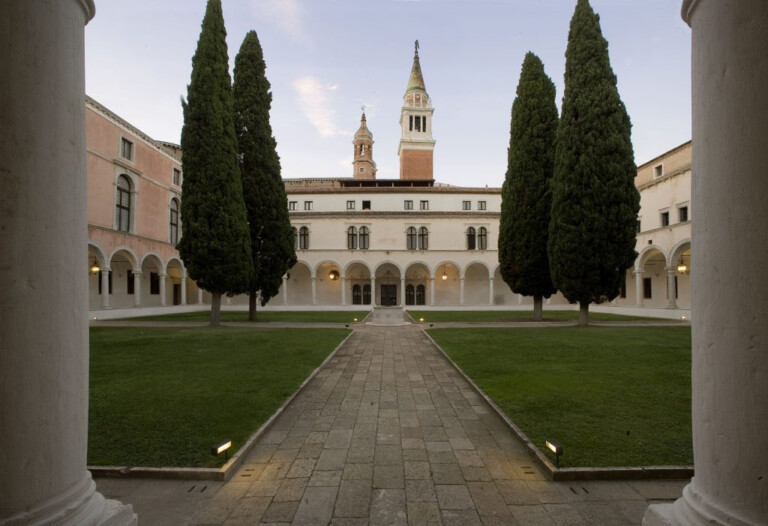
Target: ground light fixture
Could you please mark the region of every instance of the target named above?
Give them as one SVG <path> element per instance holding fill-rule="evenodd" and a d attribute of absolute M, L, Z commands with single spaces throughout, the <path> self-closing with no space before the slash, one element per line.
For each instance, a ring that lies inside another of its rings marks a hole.
<path fill-rule="evenodd" d="M 556 462 L 556 467 L 559 468 L 559 459 L 563 452 L 563 448 L 561 444 L 554 440 L 550 439 L 546 439 L 545 442 L 546 447 L 555 454 Z"/>
<path fill-rule="evenodd" d="M 216 456 L 224 452 L 225 454 L 225 459 L 229 458 L 228 457 L 228 451 L 231 447 L 232 443 L 231 439 L 226 439 L 216 444 L 211 447 L 211 455 Z"/>
<path fill-rule="evenodd" d="M 425 320 L 422 316 L 419 320 L 422 324 Z"/>
<path fill-rule="evenodd" d="M 354 318 L 353 320 L 354 322 L 358 322 L 358 318 Z"/>

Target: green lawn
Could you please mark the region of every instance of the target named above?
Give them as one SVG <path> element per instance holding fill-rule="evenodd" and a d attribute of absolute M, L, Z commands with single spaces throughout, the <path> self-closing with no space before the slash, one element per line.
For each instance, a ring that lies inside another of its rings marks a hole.
<path fill-rule="evenodd" d="M 430 330 L 430 334 L 443 349 L 523 431 L 542 451 L 545 438 L 560 440 L 564 449 L 561 466 L 610 466 L 689 465 L 693 463 L 691 425 L 691 332 L 689 327 L 608 328 L 604 327 L 564 328 L 459 329 Z"/>
<path fill-rule="evenodd" d="M 426 323 L 455 322 L 503 322 L 532 321 L 532 311 L 472 311 L 468 310 L 460 311 L 421 311 L 408 309 L 408 312 L 416 322 L 423 317 Z M 674 321 L 672 320 L 660 320 L 656 318 L 629 316 L 615 314 L 590 312 L 589 321 Z M 545 310 L 543 314 L 544 321 L 578 321 L 578 311 L 560 310 Z"/>
<path fill-rule="evenodd" d="M 194 328 L 91 328 L 89 444 L 88 461 L 90 465 L 208 467 L 221 466 L 225 459 L 210 457 L 210 447 L 226 437 L 233 440 L 232 453 L 237 450 L 350 332 L 343 329 L 282 329 Z"/>
<path fill-rule="evenodd" d="M 356 317 L 361 322 L 370 312 L 368 311 L 257 311 L 257 322 L 335 323 L 352 323 Z M 138 321 L 175 321 L 208 322 L 210 317 L 210 310 L 130 318 L 127 320 Z M 221 310 L 221 322 L 247 322 L 248 311 L 229 311 Z"/>

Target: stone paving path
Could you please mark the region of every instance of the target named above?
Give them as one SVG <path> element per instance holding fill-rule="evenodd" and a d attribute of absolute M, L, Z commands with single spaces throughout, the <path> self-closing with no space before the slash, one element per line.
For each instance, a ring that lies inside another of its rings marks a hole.
<path fill-rule="evenodd" d="M 347 343 L 285 411 L 255 447 L 240 470 L 227 482 L 98 479 L 98 488 L 106 495 L 133 504 L 141 524 L 243 525 L 248 524 L 339 525 L 503 525 L 622 525 L 639 524 L 648 502 L 676 499 L 687 481 L 549 483 L 507 427 L 434 348 L 418 326 L 397 327 L 359 327 Z"/>

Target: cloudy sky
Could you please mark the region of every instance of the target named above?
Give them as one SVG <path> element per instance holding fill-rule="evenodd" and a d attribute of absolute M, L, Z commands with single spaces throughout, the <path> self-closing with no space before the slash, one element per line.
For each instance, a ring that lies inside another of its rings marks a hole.
<path fill-rule="evenodd" d="M 561 106 L 568 28 L 576 0 L 223 0 L 231 64 L 247 31 L 256 30 L 262 44 L 273 94 L 271 120 L 285 177 L 351 177 L 352 139 L 364 105 L 375 141 L 374 152 L 379 178 L 399 178 L 398 150 L 400 109 L 412 62 L 414 40 L 418 39 L 425 84 L 434 104 L 435 179 L 459 186 L 501 186 L 505 174 L 511 110 L 524 54 L 530 50 L 540 56 L 557 87 L 557 105 Z M 153 138 L 179 143 L 182 124 L 180 97 L 185 97 L 206 0 L 96 0 L 96 16 L 86 27 L 86 92 Z M 680 18 L 680 0 L 591 0 L 599 15 L 622 98 L 632 119 L 636 163 L 642 163 L 690 139 L 690 31 Z"/>

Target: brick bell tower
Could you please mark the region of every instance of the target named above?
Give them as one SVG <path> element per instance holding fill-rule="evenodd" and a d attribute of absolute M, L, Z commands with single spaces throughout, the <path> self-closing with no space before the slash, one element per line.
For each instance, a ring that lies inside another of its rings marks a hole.
<path fill-rule="evenodd" d="M 433 180 L 433 153 L 435 141 L 432 137 L 432 117 L 434 110 L 426 90 L 423 78 L 418 55 L 419 45 L 416 41 L 412 68 L 405 94 L 400 120 L 401 130 L 401 139 L 399 144 L 400 174 L 400 180 Z"/>
<path fill-rule="evenodd" d="M 366 117 L 363 109 L 360 126 L 355 134 L 353 142 L 354 147 L 353 168 L 354 172 L 353 175 L 354 179 L 373 180 L 376 176 L 376 164 L 373 160 L 372 155 L 372 147 L 374 143 L 371 132 L 367 128 Z"/>

